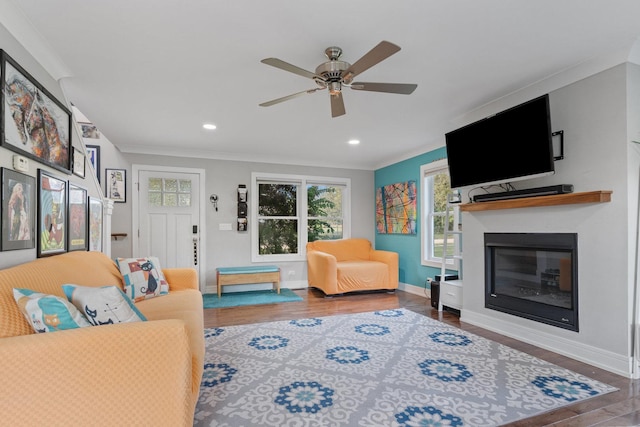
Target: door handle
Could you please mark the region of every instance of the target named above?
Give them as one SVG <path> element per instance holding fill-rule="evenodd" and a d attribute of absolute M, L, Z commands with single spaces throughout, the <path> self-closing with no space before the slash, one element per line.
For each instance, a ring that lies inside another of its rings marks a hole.
<path fill-rule="evenodd" d="M 197 265 L 198 265 L 198 239 L 199 238 L 195 237 L 193 239 L 193 260 L 194 266 Z"/>

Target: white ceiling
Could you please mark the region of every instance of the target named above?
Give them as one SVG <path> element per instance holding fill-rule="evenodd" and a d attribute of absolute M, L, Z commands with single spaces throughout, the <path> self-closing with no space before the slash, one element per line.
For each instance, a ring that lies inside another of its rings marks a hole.
<path fill-rule="evenodd" d="M 325 0 L 319 3 L 305 0 L 108 0 L 1 0 L 6 6 L 10 3 L 33 26 L 49 51 L 49 71 L 60 78 L 67 97 L 122 151 L 365 169 L 374 169 L 445 144 L 443 133 L 460 125 L 460 118 L 480 106 L 566 70 L 605 57 L 604 67 L 625 61 L 640 33 L 640 0 Z M 356 77 L 358 81 L 419 84 L 412 96 L 343 90 L 347 115 L 331 119 L 328 92 L 321 91 L 269 107 L 258 107 L 259 103 L 316 87 L 312 80 L 259 63 L 262 58 L 275 57 L 312 72 L 324 60 L 324 49 L 335 44 L 343 49 L 344 60 L 353 63 L 383 39 L 399 45 L 403 50 Z M 204 131 L 201 126 L 207 121 L 218 125 L 215 131 Z M 39 43 L 21 36 L 30 51 Z M 19 37 L 15 18 L 7 27 Z M 360 146 L 349 146 L 348 139 L 361 139 Z"/>

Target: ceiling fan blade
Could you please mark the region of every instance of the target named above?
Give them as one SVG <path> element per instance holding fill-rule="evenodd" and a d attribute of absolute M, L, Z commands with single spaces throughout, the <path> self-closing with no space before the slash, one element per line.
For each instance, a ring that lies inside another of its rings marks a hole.
<path fill-rule="evenodd" d="M 355 82 L 350 85 L 351 89 L 356 90 L 370 91 L 391 93 L 400 94 L 411 94 L 417 88 L 417 84 L 382 83 L 360 82 Z"/>
<path fill-rule="evenodd" d="M 318 90 L 322 90 L 324 88 L 315 88 L 296 93 L 283 97 L 269 101 L 259 104 L 259 106 L 266 107 L 270 106 L 289 100 L 306 94 L 310 94 L 313 93 Z"/>
<path fill-rule="evenodd" d="M 324 78 L 312 72 L 308 71 L 296 66 L 276 58 L 267 58 L 260 61 L 263 63 L 307 78 L 314 79 L 319 79 L 324 81 Z"/>
<path fill-rule="evenodd" d="M 351 81 L 355 76 L 363 72 L 401 50 L 400 47 L 387 41 L 382 41 L 348 68 L 343 74 L 343 80 L 347 83 Z"/>
<path fill-rule="evenodd" d="M 346 114 L 344 103 L 341 92 L 338 92 L 336 95 L 330 94 L 331 106 L 331 112 L 333 118 Z"/>

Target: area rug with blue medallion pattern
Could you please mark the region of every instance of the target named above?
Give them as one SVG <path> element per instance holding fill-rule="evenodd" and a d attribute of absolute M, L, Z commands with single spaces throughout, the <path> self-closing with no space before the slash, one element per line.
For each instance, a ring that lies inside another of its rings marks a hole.
<path fill-rule="evenodd" d="M 195 426 L 495 426 L 543 413 L 574 402 L 617 390 L 610 386 L 492 341 L 404 309 L 206 329 L 206 353 L 204 374 L 195 415 Z"/>

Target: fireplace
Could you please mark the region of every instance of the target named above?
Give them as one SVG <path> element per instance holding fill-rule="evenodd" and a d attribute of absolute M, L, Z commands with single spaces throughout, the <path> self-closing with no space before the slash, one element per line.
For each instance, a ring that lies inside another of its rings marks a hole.
<path fill-rule="evenodd" d="M 577 233 L 484 233 L 485 257 L 485 307 L 540 322 L 578 332 Z"/>

